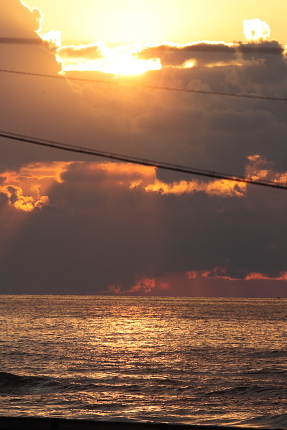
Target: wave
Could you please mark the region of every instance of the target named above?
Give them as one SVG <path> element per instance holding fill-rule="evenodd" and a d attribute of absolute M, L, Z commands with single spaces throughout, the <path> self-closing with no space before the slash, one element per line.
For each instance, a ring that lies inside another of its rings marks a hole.
<path fill-rule="evenodd" d="M 205 394 L 205 396 L 209 397 L 210 396 L 219 396 L 238 397 L 246 395 L 256 394 L 257 396 L 260 395 L 268 393 L 274 392 L 278 393 L 278 387 L 276 386 L 272 387 L 268 386 L 256 385 L 239 385 L 241 386 L 230 387 L 217 390 L 214 390 Z"/>
<path fill-rule="evenodd" d="M 267 367 L 265 368 L 253 369 L 244 373 L 251 375 L 274 375 L 287 376 L 287 371 L 286 369 L 271 367 Z"/>
<path fill-rule="evenodd" d="M 235 424 L 243 427 L 250 426 L 254 427 L 253 426 L 261 428 L 276 429 L 287 429 L 287 414 L 283 414 L 273 415 L 269 414 L 271 415 L 264 415 L 245 420 L 242 420 Z"/>
<path fill-rule="evenodd" d="M 17 375 L 12 373 L 4 372 L 0 372 L 0 393 L 9 395 L 14 394 L 49 393 L 47 392 L 57 391 L 64 388 L 62 383 L 52 378 L 44 376 L 37 376 Z"/>
<path fill-rule="evenodd" d="M 284 359 L 287 355 L 287 351 L 282 349 L 275 349 L 271 350 L 262 350 L 252 351 L 250 354 L 251 357 L 258 358 L 262 358 L 266 359 L 271 358 L 269 359 L 279 358 L 283 357 Z"/>

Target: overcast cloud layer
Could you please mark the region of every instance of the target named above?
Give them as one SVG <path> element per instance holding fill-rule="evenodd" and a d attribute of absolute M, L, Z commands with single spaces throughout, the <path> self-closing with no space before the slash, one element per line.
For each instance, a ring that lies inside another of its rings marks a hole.
<path fill-rule="evenodd" d="M 287 191 L 165 172 L 159 170 L 67 153 L 0 138 L 0 181 L 0 293 L 10 294 L 131 294 L 201 296 L 287 297 L 286 231 Z M 136 54 L 139 59 L 160 59 L 163 67 L 140 76 L 122 78 L 102 72 L 67 72 L 66 79 L 55 79 L 8 73 L 2 70 L 14 70 L 58 76 L 61 67 L 56 58 L 74 63 L 80 59 L 87 63 L 105 57 L 105 48 L 99 43 L 81 48 L 63 47 L 58 50 L 47 45 L 0 44 L 1 130 L 108 151 L 215 171 L 287 183 L 287 131 L 286 102 L 199 94 L 145 88 L 141 85 L 287 98 L 287 65 L 283 47 L 279 42 L 268 39 L 232 45 L 192 41 L 185 45 L 142 46 Z M 42 40 L 35 32 L 39 27 L 41 12 L 32 12 L 21 4 L 20 0 L 1 0 L 0 37 L 32 38 Z M 136 86 L 70 81 L 69 76 L 116 82 L 133 82 Z"/>

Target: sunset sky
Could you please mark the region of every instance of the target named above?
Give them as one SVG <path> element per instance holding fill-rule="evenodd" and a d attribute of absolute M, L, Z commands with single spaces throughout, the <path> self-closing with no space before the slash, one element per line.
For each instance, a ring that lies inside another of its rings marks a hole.
<path fill-rule="evenodd" d="M 287 59 L 286 0 L 265 1 L 183 0 L 132 1 L 62 0 L 0 0 L 0 131 L 7 132 L 125 155 L 287 184 Z M 0 294 L 112 294 L 173 296 L 287 297 L 287 191 L 178 173 L 35 146 L 0 137 Z M 209 94 L 213 92 L 253 96 L 248 98 Z M 25 38 L 39 43 L 18 43 Z"/>

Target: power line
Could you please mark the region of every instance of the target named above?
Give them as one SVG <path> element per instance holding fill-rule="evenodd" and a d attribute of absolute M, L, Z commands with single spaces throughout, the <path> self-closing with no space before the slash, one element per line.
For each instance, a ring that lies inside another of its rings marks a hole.
<path fill-rule="evenodd" d="M 33 144 L 71 152 L 90 155 L 134 164 L 158 168 L 160 169 L 182 173 L 226 180 L 242 183 L 250 184 L 267 187 L 283 189 L 287 190 L 287 186 L 282 184 L 264 180 L 253 180 L 250 178 L 242 176 L 235 176 L 223 173 L 194 168 L 151 160 L 119 154 L 106 152 L 95 149 L 76 146 L 55 141 L 43 139 L 41 139 L 9 132 L 0 131 L 0 137 L 9 139 Z"/>
<path fill-rule="evenodd" d="M 0 37 L 0 43 L 3 44 L 7 44 L 34 45 L 43 45 L 43 40 L 39 38 L 25 38 L 7 37 Z"/>
<path fill-rule="evenodd" d="M 210 43 L 203 41 L 199 41 L 191 44 L 168 46 L 170 45 L 148 46 L 143 46 L 143 51 L 155 50 L 158 51 L 173 50 L 184 51 L 208 53 L 216 52 L 225 53 L 232 53 L 238 51 L 239 53 L 250 54 L 269 54 L 282 55 L 284 49 L 280 45 L 276 46 L 269 46 L 268 44 L 261 46 L 255 42 L 247 43 L 239 42 L 236 44 L 231 45 L 220 42 Z M 0 37 L 0 44 L 9 44 L 32 45 L 42 45 L 49 42 L 40 36 L 37 38 L 28 38 L 6 37 Z M 90 45 L 91 42 L 76 41 L 70 44 L 80 43 L 82 45 Z"/>
<path fill-rule="evenodd" d="M 71 77 L 64 77 L 60 75 L 54 75 L 38 73 L 18 71 L 6 69 L 0 69 L 0 73 L 4 73 L 37 77 L 43 78 L 62 79 L 67 79 L 71 81 L 85 82 L 90 83 L 111 85 L 120 86 L 126 86 L 156 90 L 172 91 L 176 92 L 191 93 L 207 95 L 223 96 L 230 97 L 244 98 L 251 99 L 259 99 L 263 100 L 276 101 L 287 102 L 287 98 L 276 97 L 270 96 L 263 96 L 250 94 L 234 93 L 216 92 L 212 91 L 200 90 L 187 89 L 174 87 L 168 87 L 149 85 L 130 83 L 132 82 L 115 81 L 99 80 L 83 78 Z"/>

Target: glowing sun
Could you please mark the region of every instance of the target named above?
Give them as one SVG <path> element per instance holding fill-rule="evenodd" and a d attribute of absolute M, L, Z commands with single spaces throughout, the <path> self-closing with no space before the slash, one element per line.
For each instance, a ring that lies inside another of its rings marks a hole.
<path fill-rule="evenodd" d="M 118 75 L 139 75 L 151 70 L 160 70 L 162 67 L 161 62 L 159 58 L 153 58 L 145 60 L 138 58 L 138 53 L 143 48 L 135 45 L 122 46 L 114 48 L 109 48 L 103 43 L 96 42 L 98 43 L 88 45 L 61 47 L 57 50 L 57 59 L 62 65 L 63 72 L 76 71 L 96 71 Z"/>

